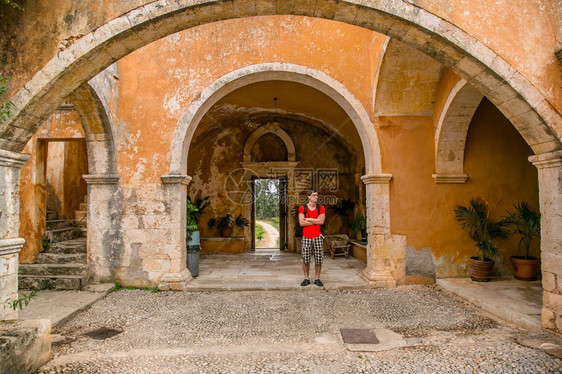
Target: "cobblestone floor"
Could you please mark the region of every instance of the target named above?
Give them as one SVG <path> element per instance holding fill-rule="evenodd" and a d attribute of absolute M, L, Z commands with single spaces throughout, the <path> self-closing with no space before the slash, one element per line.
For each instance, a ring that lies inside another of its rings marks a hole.
<path fill-rule="evenodd" d="M 562 360 L 548 354 L 539 348 L 543 342 L 561 344 L 559 340 L 548 334 L 535 334 L 498 323 L 464 300 L 440 290 L 439 286 L 410 286 L 391 289 L 352 291 L 333 290 L 309 292 L 298 291 L 160 292 L 155 294 L 139 290 L 121 290 L 111 294 L 53 332 L 59 335 L 53 345 L 53 359 L 40 369 L 39 373 L 332 373 L 562 373 Z M 407 343 L 405 347 L 379 352 L 358 352 L 349 350 L 341 339 L 340 328 L 388 329 L 402 335 Z M 117 335 L 107 338 L 99 328 L 116 330 Z M 87 334 L 98 331 L 98 337 Z"/>

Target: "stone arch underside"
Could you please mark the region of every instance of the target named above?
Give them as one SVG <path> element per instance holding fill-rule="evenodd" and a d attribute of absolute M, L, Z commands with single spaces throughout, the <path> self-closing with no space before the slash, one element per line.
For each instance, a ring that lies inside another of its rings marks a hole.
<path fill-rule="evenodd" d="M 252 65 L 236 70 L 223 76 L 201 92 L 192 102 L 179 124 L 174 135 L 171 152 L 170 175 L 185 175 L 187 171 L 187 164 L 189 148 L 192 138 L 199 123 L 211 107 L 223 97 L 239 88 L 253 83 L 270 80 L 283 80 L 295 82 L 313 87 L 331 98 L 346 112 L 359 134 L 362 144 L 365 160 L 366 174 L 382 174 L 382 167 L 378 137 L 366 111 L 359 101 L 338 81 L 319 71 L 305 66 L 282 63 L 263 63 L 265 64 Z M 294 143 L 291 148 L 287 148 L 290 158 L 292 153 L 295 158 Z M 256 138 L 253 144 L 262 134 L 254 131 Z M 270 129 L 262 127 L 262 132 L 266 132 Z M 246 148 L 251 143 L 247 141 Z"/>
<path fill-rule="evenodd" d="M 258 141 L 262 137 L 267 134 L 272 134 L 278 137 L 282 141 L 286 148 L 288 157 L 286 161 L 296 161 L 296 153 L 295 146 L 289 134 L 274 123 L 269 123 L 257 129 L 251 133 L 244 146 L 244 150 L 243 159 L 244 162 L 252 162 L 252 157 L 251 152 L 254 146 Z"/>
<path fill-rule="evenodd" d="M 84 83 L 74 91 L 69 97 L 78 113 L 83 126 L 87 143 L 89 171 L 89 175 L 110 174 L 115 174 L 116 170 L 116 159 L 112 131 L 112 127 L 107 112 L 94 88 L 87 83 Z"/>
<path fill-rule="evenodd" d="M 545 97 L 521 74 L 502 58 L 479 41 L 449 22 L 412 4 L 384 2 L 374 3 L 319 1 L 314 2 L 263 0 L 250 0 L 179 2 L 159 0 L 137 8 L 107 23 L 79 39 L 66 49 L 61 51 L 42 68 L 11 100 L 15 107 L 12 119 L 0 129 L 0 149 L 20 152 L 44 118 L 53 111 L 61 100 L 109 65 L 131 52 L 151 42 L 178 31 L 206 23 L 235 18 L 265 15 L 299 15 L 323 18 L 347 23 L 382 33 L 415 47 L 441 63 L 466 80 L 494 103 L 515 126 L 536 154 L 561 150 L 562 126 L 562 117 Z"/>
<path fill-rule="evenodd" d="M 467 133 L 471 120 L 483 97 L 481 93 L 469 84 L 462 78 L 453 88 L 449 94 L 440 115 L 435 133 L 435 169 L 436 173 L 432 176 L 437 183 L 445 182 L 452 183 L 464 183 L 468 177 L 464 172 L 464 157 Z"/>

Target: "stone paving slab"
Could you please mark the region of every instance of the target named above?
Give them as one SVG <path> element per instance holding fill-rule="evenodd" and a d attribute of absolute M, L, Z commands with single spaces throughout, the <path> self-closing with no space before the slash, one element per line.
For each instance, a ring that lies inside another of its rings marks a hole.
<path fill-rule="evenodd" d="M 53 328 L 67 321 L 96 302 L 108 295 L 114 288 L 114 284 L 100 284 L 89 286 L 83 291 L 73 290 L 62 291 L 46 290 L 40 290 L 35 298 L 31 300 L 28 306 L 19 311 L 18 316 L 20 320 L 27 320 L 46 319 L 50 320 Z M 24 290 L 20 292 L 30 293 Z"/>
<path fill-rule="evenodd" d="M 454 293 L 486 311 L 506 321 L 527 329 L 537 332 L 542 331 L 541 320 L 542 298 L 542 287 L 540 281 L 526 282 L 513 279 L 494 279 L 489 282 L 474 282 L 469 278 L 450 278 L 446 279 L 438 279 L 437 284 L 447 291 Z"/>

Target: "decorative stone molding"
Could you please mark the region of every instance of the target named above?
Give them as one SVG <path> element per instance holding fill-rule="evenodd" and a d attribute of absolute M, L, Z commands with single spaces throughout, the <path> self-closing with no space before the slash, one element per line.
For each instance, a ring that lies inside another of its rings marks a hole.
<path fill-rule="evenodd" d="M 461 184 L 465 183 L 468 179 L 468 175 L 466 174 L 433 174 L 432 177 L 433 178 L 435 183 L 438 184 Z"/>
<path fill-rule="evenodd" d="M 22 238 L 16 238 L 12 239 L 0 239 L 0 256 L 3 256 L 16 253 L 19 253 L 25 242 L 26 241 Z"/>
<path fill-rule="evenodd" d="M 29 159 L 31 155 L 13 152 L 0 149 L 0 166 L 16 168 L 20 169 Z"/>
<path fill-rule="evenodd" d="M 180 184 L 187 185 L 191 182 L 192 178 L 191 176 L 185 175 L 162 175 L 161 178 L 163 184 Z"/>
<path fill-rule="evenodd" d="M 101 174 L 99 175 L 84 175 L 82 176 L 88 185 L 100 185 L 113 184 L 117 184 L 120 178 L 118 174 Z"/>
<path fill-rule="evenodd" d="M 365 184 L 387 184 L 391 181 L 392 177 L 392 174 L 373 174 L 371 175 L 365 175 L 361 177 L 361 178 Z"/>
<path fill-rule="evenodd" d="M 179 273 L 167 273 L 163 275 L 158 286 L 159 290 L 165 291 L 170 290 L 175 290 L 180 291 L 184 290 L 186 286 L 193 278 L 191 274 L 187 268 Z"/>
<path fill-rule="evenodd" d="M 285 145 L 287 151 L 288 157 L 287 161 L 292 162 L 296 161 L 296 149 L 294 143 L 288 133 L 281 128 L 277 122 L 272 122 L 260 127 L 252 132 L 246 141 L 244 148 L 244 152 L 243 159 L 246 162 L 251 162 L 251 153 L 252 149 L 258 140 L 263 136 L 267 134 L 272 134 L 276 136 L 282 140 Z"/>
<path fill-rule="evenodd" d="M 554 152 L 531 156 L 528 158 L 530 162 L 539 169 L 546 168 L 562 167 L 562 151 L 556 151 Z"/>

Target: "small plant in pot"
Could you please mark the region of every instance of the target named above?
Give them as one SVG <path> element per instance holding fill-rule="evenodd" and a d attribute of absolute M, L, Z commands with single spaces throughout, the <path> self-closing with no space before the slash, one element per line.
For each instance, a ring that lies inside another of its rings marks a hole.
<path fill-rule="evenodd" d="M 230 214 L 226 214 L 225 216 L 221 216 L 213 218 L 208 221 L 208 228 L 210 229 L 216 226 L 220 233 L 221 237 L 227 237 L 231 236 L 233 228 L 234 222 L 234 217 Z"/>
<path fill-rule="evenodd" d="M 365 216 L 361 213 L 359 213 L 356 217 L 355 221 L 350 225 L 350 231 L 351 231 L 355 232 L 355 236 L 358 241 L 362 241 L 363 237 L 363 231 L 366 230 L 366 220 Z"/>
<path fill-rule="evenodd" d="M 528 281 L 532 281 L 537 279 L 537 273 L 539 261 L 538 258 L 530 256 L 530 252 L 531 246 L 535 238 L 540 238 L 540 214 L 535 211 L 527 202 L 521 202 L 514 205 L 515 212 L 508 212 L 508 216 L 503 219 L 507 226 L 510 236 L 519 236 L 518 248 L 519 254 L 523 249 L 525 256 L 512 256 L 511 261 L 514 268 L 514 275 L 516 279 Z"/>
<path fill-rule="evenodd" d="M 479 255 L 474 257 L 470 257 L 469 265 L 471 274 L 471 279 L 474 281 L 484 282 L 489 281 L 494 263 L 493 259 L 499 250 L 492 240 L 496 238 L 505 238 L 508 234 L 504 227 L 505 225 L 504 221 L 494 222 L 489 219 L 489 209 L 488 204 L 484 198 L 472 198 L 468 207 L 457 205 L 454 210 L 456 220 L 461 224 L 461 228 L 468 233 L 470 237 L 474 240 Z"/>

